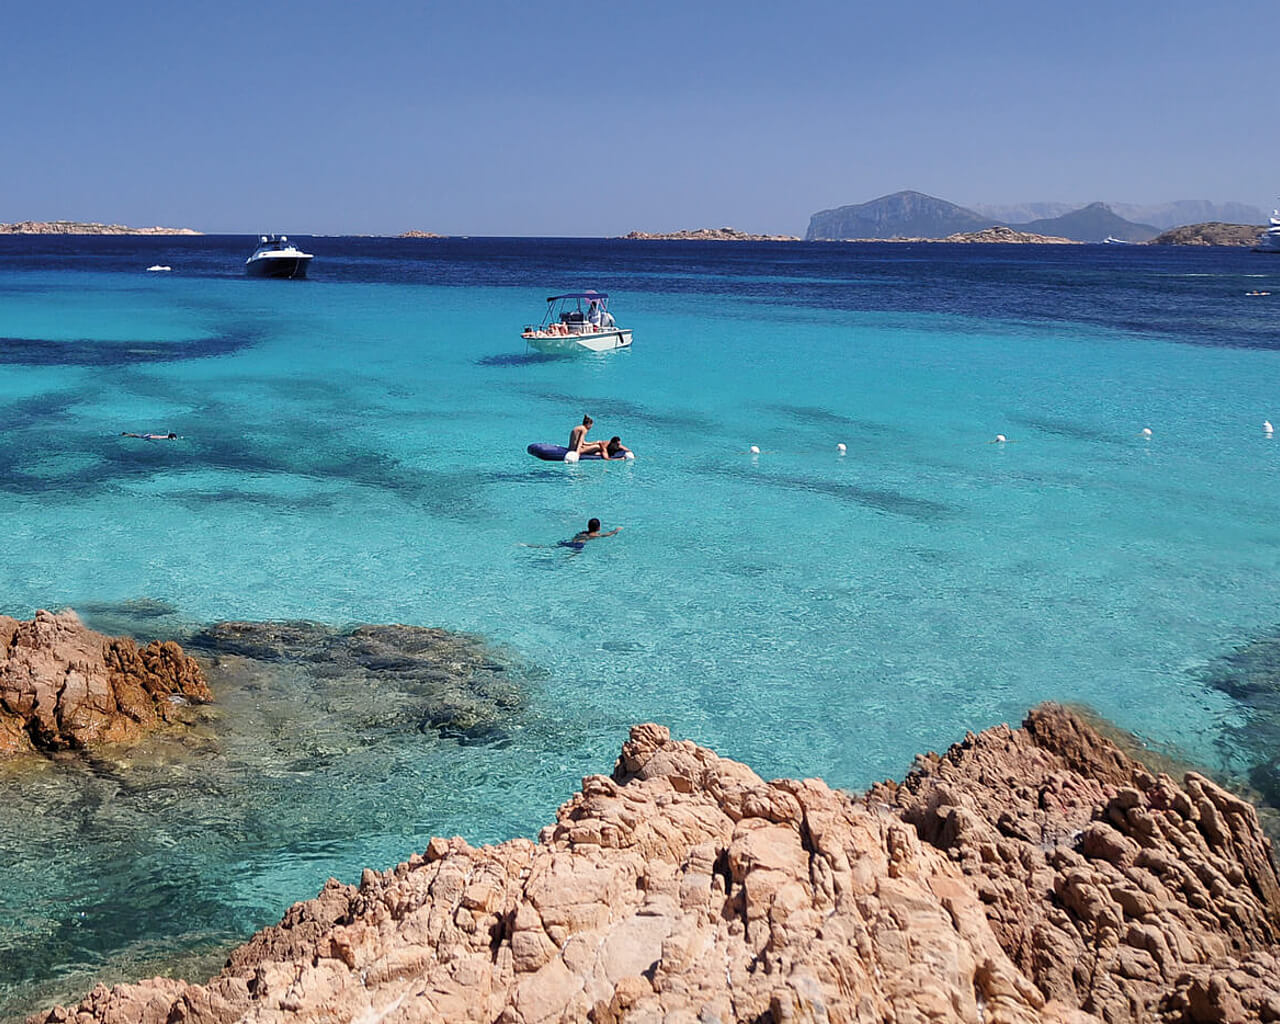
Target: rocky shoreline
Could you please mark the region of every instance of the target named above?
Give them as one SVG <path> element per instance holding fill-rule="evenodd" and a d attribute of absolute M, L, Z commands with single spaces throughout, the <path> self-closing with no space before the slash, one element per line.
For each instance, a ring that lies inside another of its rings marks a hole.
<path fill-rule="evenodd" d="M 49 222 L 23 221 L 23 222 L 0 224 L 0 234 L 59 235 L 138 235 L 142 236 L 163 235 L 197 236 L 204 233 L 188 228 L 152 227 L 135 228 L 116 224 L 104 224 L 93 222 L 55 221 Z"/>
<path fill-rule="evenodd" d="M 459 839 L 433 839 L 422 853 L 388 871 L 365 870 L 358 887 L 334 881 L 230 954 L 222 973 L 201 986 L 167 978 L 94 989 L 76 1008 L 57 1007 L 29 1018 L 41 1022 L 389 1021 L 610 1022 L 814 1021 L 1163 1022 L 1280 1020 L 1280 881 L 1253 807 L 1193 771 L 1178 782 L 1133 760 L 1068 710 L 1049 705 L 1032 711 L 1021 729 L 996 727 L 922 759 L 903 783 L 884 783 L 861 795 L 834 791 L 817 779 L 763 781 L 750 769 L 651 725 L 634 726 L 611 775 L 589 776 L 538 838 L 476 848 Z"/>

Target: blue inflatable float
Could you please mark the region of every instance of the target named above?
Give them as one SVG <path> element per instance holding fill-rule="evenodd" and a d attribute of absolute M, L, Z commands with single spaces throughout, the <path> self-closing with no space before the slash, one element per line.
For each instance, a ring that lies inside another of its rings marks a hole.
<path fill-rule="evenodd" d="M 528 453 L 539 459 L 546 461 L 564 461 L 569 449 L 565 446 L 547 443 L 532 443 L 527 446 Z M 599 453 L 591 453 L 579 457 L 583 460 L 603 460 Z M 633 458 L 629 452 L 626 456 L 607 461 L 620 461 L 625 458 Z"/>

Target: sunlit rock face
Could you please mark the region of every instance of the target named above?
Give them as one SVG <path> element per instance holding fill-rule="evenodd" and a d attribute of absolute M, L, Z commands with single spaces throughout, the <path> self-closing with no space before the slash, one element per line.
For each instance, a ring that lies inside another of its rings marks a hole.
<path fill-rule="evenodd" d="M 634 727 L 611 776 L 589 776 L 538 838 L 473 849 L 463 839 L 433 839 L 423 854 L 382 873 L 366 869 L 358 887 L 334 882 L 232 953 L 222 974 L 202 986 L 166 979 L 94 990 L 74 1011 L 58 1007 L 32 1021 L 499 1021 L 510 1024 L 557 1021 L 1272 1021 L 1280 1016 L 1280 886 L 1253 808 L 1196 774 L 1179 784 L 1136 764 L 1068 711 L 1047 707 L 1033 712 L 1020 731 L 1003 727 L 970 737 L 943 756 L 925 756 L 903 784 L 885 783 L 863 797 L 832 790 L 818 779 L 763 781 L 748 768 L 651 725 Z"/>
<path fill-rule="evenodd" d="M 130 638 L 104 636 L 85 627 L 73 612 L 50 613 L 41 609 L 30 622 L 0 616 L 0 754 L 87 748 L 107 744 L 132 742 L 174 719 L 180 706 L 213 699 L 199 665 L 174 642 L 157 642 L 140 647 Z"/>

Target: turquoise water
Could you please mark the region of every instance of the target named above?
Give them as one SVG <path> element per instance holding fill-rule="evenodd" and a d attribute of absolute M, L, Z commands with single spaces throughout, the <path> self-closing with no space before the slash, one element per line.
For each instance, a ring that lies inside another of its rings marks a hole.
<path fill-rule="evenodd" d="M 87 607 L 114 626 L 133 601 L 161 602 L 172 614 L 134 623 L 139 634 L 231 618 L 413 623 L 479 634 L 520 665 L 527 700 L 499 743 L 463 744 L 413 730 L 370 737 L 342 727 L 294 681 L 273 704 L 222 684 L 225 708 L 197 753 L 160 744 L 108 762 L 56 761 L 0 780 L 11 816 L 0 832 L 16 863 L 1 878 L 0 1014 L 73 993 L 90 980 L 218 961 L 227 946 L 337 876 L 396 863 L 438 833 L 485 841 L 535 833 L 588 772 L 608 771 L 630 724 L 654 719 L 769 776 L 818 775 L 846 788 L 905 773 L 914 754 L 1023 713 L 1044 698 L 1087 703 L 1120 725 L 1222 772 L 1250 767 L 1236 737 L 1249 712 L 1201 680 L 1206 664 L 1277 625 L 1280 450 L 1260 425 L 1280 421 L 1280 299 L 1243 296 L 1280 283 L 1280 265 L 1246 253 L 851 246 L 694 246 L 481 240 L 415 248 L 391 241 L 318 239 L 311 282 L 250 282 L 237 275 L 242 240 L 128 241 L 0 251 L 0 516 L 8 529 L 0 612 L 28 618 L 36 608 Z M 636 332 L 632 351 L 573 360 L 527 356 L 517 335 L 554 290 L 594 286 L 612 291 L 618 321 Z M 529 458 L 526 443 L 563 440 L 585 411 L 638 453 L 634 462 L 566 467 Z M 553 547 L 592 516 L 623 531 L 576 554 Z M 178 443 L 121 439 L 122 431 L 179 431 Z M 306 741 L 290 739 L 289 721 L 307 722 Z"/>

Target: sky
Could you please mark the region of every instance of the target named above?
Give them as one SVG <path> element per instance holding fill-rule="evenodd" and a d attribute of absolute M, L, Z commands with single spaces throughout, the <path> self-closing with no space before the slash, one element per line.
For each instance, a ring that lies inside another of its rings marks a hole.
<path fill-rule="evenodd" d="M 1270 210 L 1280 194 L 1280 76 L 1269 54 L 1280 39 L 1280 4 L 1273 0 L 1076 0 L 866 2 L 861 0 L 563 2 L 280 0 L 180 3 L 49 0 L 2 6 L 0 222 L 63 219 L 192 228 L 217 233 L 393 234 L 412 229 L 455 235 L 605 236 L 708 226 L 802 235 L 813 212 L 910 188 L 958 203 L 1240 201 Z"/>

